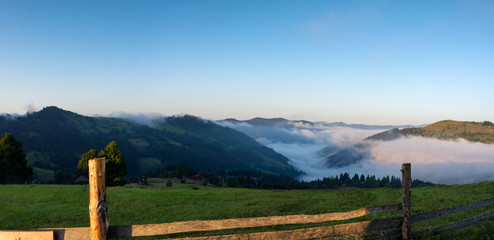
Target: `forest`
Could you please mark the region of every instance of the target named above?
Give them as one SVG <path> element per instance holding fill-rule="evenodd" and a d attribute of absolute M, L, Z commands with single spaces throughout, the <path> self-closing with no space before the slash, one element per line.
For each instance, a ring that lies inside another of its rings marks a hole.
<path fill-rule="evenodd" d="M 167 167 L 158 169 L 149 173 L 145 173 L 146 177 L 173 178 L 185 179 L 199 176 L 202 178 L 205 185 L 209 184 L 220 187 L 246 188 L 257 189 L 326 189 L 349 188 L 379 188 L 384 187 L 397 188 L 401 188 L 401 179 L 394 176 L 387 176 L 379 178 L 374 175 L 355 174 L 352 176 L 347 172 L 334 176 L 330 176 L 320 179 L 309 181 L 305 181 L 297 180 L 289 176 L 241 170 L 219 171 L 213 173 L 202 171 L 196 171 L 186 165 L 172 165 Z M 434 183 L 414 179 L 412 182 L 412 187 L 417 187 L 434 186 Z"/>

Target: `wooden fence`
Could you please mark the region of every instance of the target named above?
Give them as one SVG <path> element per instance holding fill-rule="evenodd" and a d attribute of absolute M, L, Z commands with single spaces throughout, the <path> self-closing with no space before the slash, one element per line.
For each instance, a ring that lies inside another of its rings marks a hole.
<path fill-rule="evenodd" d="M 311 239 L 315 238 L 336 239 L 348 238 L 357 239 L 416 239 L 423 236 L 461 228 L 490 219 L 494 218 L 494 211 L 486 212 L 476 216 L 445 225 L 425 230 L 412 232 L 411 224 L 446 216 L 485 206 L 494 203 L 494 198 L 429 212 L 411 215 L 411 184 L 410 163 L 405 163 L 402 167 L 402 203 L 391 205 L 363 208 L 347 212 L 328 213 L 315 215 L 294 215 L 198 221 L 189 221 L 155 224 L 120 226 L 108 226 L 106 203 L 106 192 L 104 184 L 105 174 L 104 167 L 104 159 L 94 159 L 89 161 L 90 175 L 90 227 L 74 228 L 42 229 L 31 231 L 0 231 L 0 239 L 7 239 L 24 240 L 29 239 L 46 240 L 99 239 L 146 236 L 158 236 L 177 233 L 260 227 L 282 225 L 318 223 L 333 221 L 347 220 L 372 214 L 401 210 L 401 217 L 351 223 L 345 224 L 289 230 L 229 235 L 187 238 L 185 239 L 213 239 L 217 240 L 224 239 Z"/>

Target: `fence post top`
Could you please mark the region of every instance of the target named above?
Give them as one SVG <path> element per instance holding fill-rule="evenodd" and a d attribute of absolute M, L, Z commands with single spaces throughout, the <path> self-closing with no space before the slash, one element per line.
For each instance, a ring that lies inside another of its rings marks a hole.
<path fill-rule="evenodd" d="M 91 161 L 97 161 L 95 162 L 100 161 L 105 161 L 105 157 L 101 157 L 103 158 L 95 158 L 88 160 Z"/>

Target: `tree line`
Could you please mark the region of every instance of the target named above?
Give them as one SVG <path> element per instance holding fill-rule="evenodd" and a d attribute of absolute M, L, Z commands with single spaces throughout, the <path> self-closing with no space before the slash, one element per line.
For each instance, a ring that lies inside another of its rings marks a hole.
<path fill-rule="evenodd" d="M 401 188 L 401 179 L 394 176 L 387 176 L 379 178 L 374 175 L 355 174 L 352 176 L 347 172 L 334 176 L 330 176 L 320 179 L 309 181 L 303 181 L 294 179 L 290 176 L 248 171 L 243 170 L 221 171 L 211 173 L 203 171 L 195 171 L 191 168 L 185 165 L 172 165 L 167 167 L 158 169 L 145 175 L 152 177 L 171 178 L 179 178 L 184 179 L 198 174 L 204 177 L 204 183 L 222 187 L 233 187 L 263 189 L 326 189 L 349 188 L 379 188 L 384 187 Z M 434 186 L 433 183 L 423 181 L 416 179 L 412 181 L 412 187 Z"/>

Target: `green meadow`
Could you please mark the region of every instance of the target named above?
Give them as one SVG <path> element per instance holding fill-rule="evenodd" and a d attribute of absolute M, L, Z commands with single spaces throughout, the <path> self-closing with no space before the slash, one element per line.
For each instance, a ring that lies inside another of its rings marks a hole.
<path fill-rule="evenodd" d="M 195 183 L 182 183 L 175 181 L 172 188 L 167 188 L 164 181 L 151 180 L 150 185 L 145 187 L 139 186 L 112 187 L 107 189 L 108 212 L 110 225 L 124 225 L 161 223 L 194 220 L 204 220 L 302 214 L 316 214 L 332 212 L 342 212 L 367 207 L 399 203 L 401 199 L 401 189 L 382 188 L 378 189 L 303 190 L 260 190 L 229 188 L 217 188 Z M 89 194 L 87 185 L 0 185 L 0 229 L 22 229 L 84 227 L 89 226 L 89 215 L 88 210 Z M 474 184 L 417 188 L 412 189 L 413 214 L 445 208 L 494 197 L 494 181 Z M 396 212 L 372 215 L 350 220 L 315 224 L 218 231 L 213 233 L 194 233 L 176 234 L 172 237 L 199 236 L 207 234 L 225 234 L 288 229 L 328 225 L 399 216 L 401 212 Z M 494 235 L 494 219 L 461 230 L 431 237 L 431 239 L 492 239 Z M 470 217 L 489 210 L 493 210 L 494 206 L 487 206 L 482 208 L 413 225 L 413 231 L 453 222 L 466 217 Z"/>

